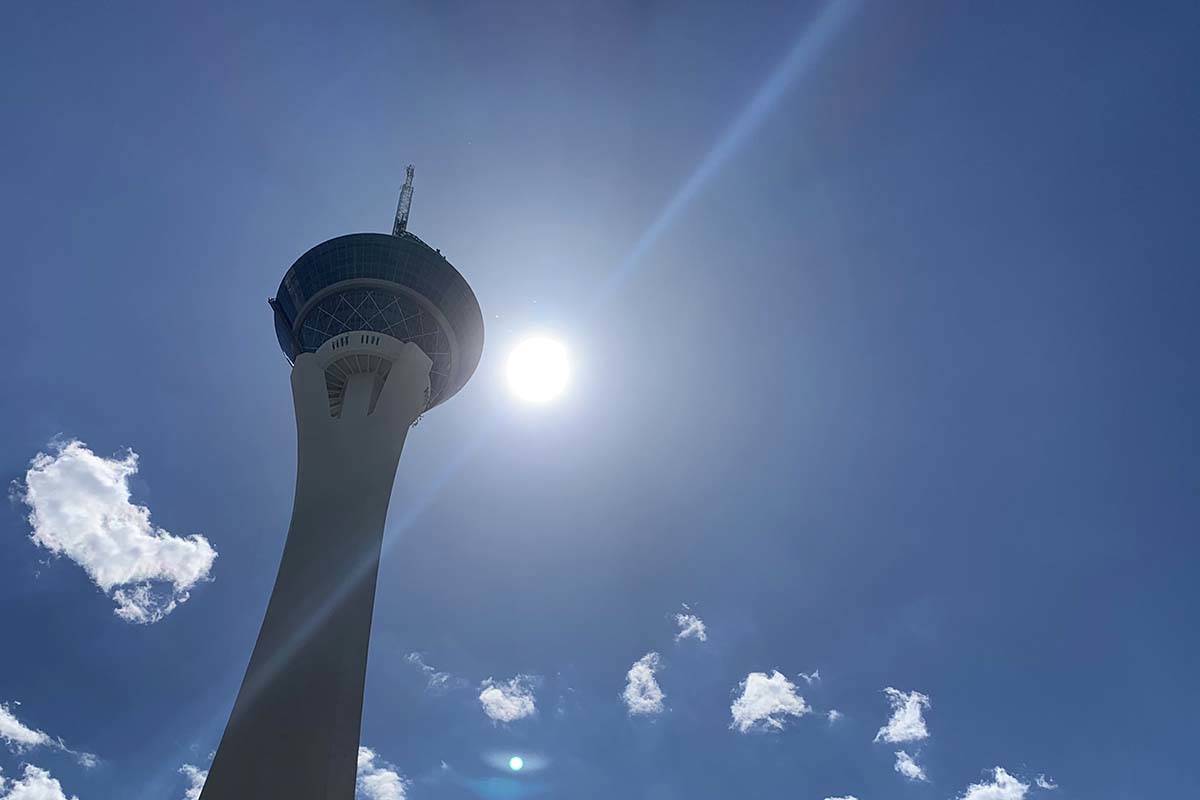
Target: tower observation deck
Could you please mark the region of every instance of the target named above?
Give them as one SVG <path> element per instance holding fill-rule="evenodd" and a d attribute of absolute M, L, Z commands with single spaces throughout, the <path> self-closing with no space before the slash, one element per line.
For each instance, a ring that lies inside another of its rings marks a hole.
<path fill-rule="evenodd" d="M 479 305 L 468 283 L 440 253 L 407 230 L 413 171 L 409 166 L 392 234 L 361 233 L 337 237 L 311 248 L 288 269 L 271 304 L 279 343 L 290 364 L 298 443 L 297 478 L 293 514 L 277 577 L 247 669 L 200 800 L 241 800 L 278 797 L 293 800 L 353 800 L 369 638 L 384 525 L 399 458 L 409 428 L 418 416 L 455 395 L 471 377 L 481 356 L 484 331 Z"/>

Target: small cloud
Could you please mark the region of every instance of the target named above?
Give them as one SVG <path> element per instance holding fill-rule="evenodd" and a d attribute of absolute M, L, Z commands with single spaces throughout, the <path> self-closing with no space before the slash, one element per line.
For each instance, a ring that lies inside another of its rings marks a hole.
<path fill-rule="evenodd" d="M 1039 774 L 1035 780 L 1036 787 L 1046 790 L 1054 790 L 1058 788 L 1058 784 L 1051 778 L 1043 774 Z"/>
<path fill-rule="evenodd" d="M 814 682 L 818 682 L 821 678 L 819 670 L 818 668 L 811 673 L 798 673 L 798 676 L 804 680 L 808 685 L 812 685 Z"/>
<path fill-rule="evenodd" d="M 0 791 L 5 792 L 0 796 L 0 800 L 79 800 L 75 795 L 68 797 L 63 790 L 59 781 L 51 776 L 49 772 L 30 764 L 26 764 L 21 779 L 9 783 L 0 775 Z"/>
<path fill-rule="evenodd" d="M 992 770 L 993 776 L 992 782 L 971 784 L 961 796 L 961 800 L 1023 800 L 1030 786 L 1021 782 L 1002 768 L 997 766 Z"/>
<path fill-rule="evenodd" d="M 422 654 L 414 651 L 405 656 L 405 660 L 419 669 L 425 675 L 429 692 L 440 693 L 453 689 L 466 688 L 467 682 L 463 679 L 454 676 L 447 672 L 440 671 L 429 665 L 424 660 Z"/>
<path fill-rule="evenodd" d="M 679 630 L 675 636 L 675 642 L 690 638 L 694 638 L 701 642 L 707 641 L 706 624 L 697 616 L 691 612 L 688 604 L 683 604 L 684 612 L 675 614 L 674 619 Z"/>
<path fill-rule="evenodd" d="M 396 770 L 394 766 L 380 759 L 374 750 L 367 747 L 360 747 L 358 753 L 356 787 L 362 800 L 405 800 L 410 782 Z"/>
<path fill-rule="evenodd" d="M 533 690 L 536 679 L 527 675 L 518 675 L 506 682 L 496 681 L 490 678 L 482 683 L 479 699 L 486 715 L 494 721 L 507 723 L 531 716 L 537 712 Z"/>
<path fill-rule="evenodd" d="M 828 797 L 824 800 L 859 800 L 855 796 L 847 795 L 848 796 L 834 797 Z"/>
<path fill-rule="evenodd" d="M 884 689 L 892 708 L 892 714 L 886 725 L 879 729 L 874 741 L 878 742 L 899 743 L 926 739 L 929 735 L 923 716 L 923 709 L 930 707 L 931 702 L 929 697 L 916 691 L 905 693 L 891 687 Z"/>
<path fill-rule="evenodd" d="M 830 724 L 832 724 L 843 718 L 844 714 L 836 709 L 830 709 L 826 715 L 828 720 Z"/>
<path fill-rule="evenodd" d="M 654 675 L 660 666 L 659 653 L 650 652 L 634 663 L 628 671 L 626 684 L 622 697 L 630 715 L 657 715 L 664 711 L 664 695 Z"/>
<path fill-rule="evenodd" d="M 755 729 L 770 731 L 782 730 L 787 717 L 800 717 L 812 711 L 802 696 L 797 694 L 796 686 L 777 670 L 769 676 L 760 672 L 751 673 L 739 684 L 740 694 L 731 706 L 732 722 L 730 726 L 743 734 Z"/>
<path fill-rule="evenodd" d="M 185 764 L 179 769 L 179 773 L 183 775 L 187 778 L 189 785 L 184 794 L 183 800 L 199 800 L 200 796 L 205 784 L 208 774 L 208 770 L 202 770 L 191 764 Z"/>
<path fill-rule="evenodd" d="M 915 781 L 927 781 L 927 777 L 923 768 L 905 751 L 898 751 L 895 753 L 896 759 L 894 770 L 909 779 Z"/>
<path fill-rule="evenodd" d="M 85 768 L 94 768 L 100 761 L 94 754 L 72 750 L 62 740 L 30 727 L 17 718 L 10 706 L 19 706 L 16 702 L 10 704 L 0 703 L 0 739 L 14 752 L 20 754 L 37 747 L 45 747 L 66 753 L 75 757 L 78 763 Z"/>
<path fill-rule="evenodd" d="M 0 704 L 0 738 L 12 749 L 17 753 L 21 753 L 28 749 L 40 746 L 54 746 L 58 742 L 45 733 L 29 727 L 20 721 L 12 712 L 8 704 Z"/>
<path fill-rule="evenodd" d="M 138 472 L 138 455 L 130 449 L 122 458 L 97 457 L 82 441 L 52 442 L 49 453 L 39 452 L 31 462 L 23 483 L 16 486 L 15 495 L 30 508 L 28 521 L 32 529 L 31 541 L 57 555 L 64 555 L 84 569 L 93 582 L 115 602 L 114 614 L 129 622 L 147 624 L 161 620 L 189 598 L 190 591 L 198 582 L 209 579 L 216 552 L 203 536 L 178 537 L 151 524 L 149 508 L 132 503 L 128 480 Z"/>

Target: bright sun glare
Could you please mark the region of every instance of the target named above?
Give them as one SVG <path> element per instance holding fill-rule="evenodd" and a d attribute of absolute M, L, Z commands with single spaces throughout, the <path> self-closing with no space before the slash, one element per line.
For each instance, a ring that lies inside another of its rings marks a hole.
<path fill-rule="evenodd" d="M 527 401 L 541 403 L 554 399 L 565 389 L 569 375 L 567 352 L 565 346 L 558 341 L 544 337 L 532 337 L 521 342 L 512 353 L 507 363 L 507 375 L 510 388 L 519 397 Z"/>
<path fill-rule="evenodd" d="M 509 766 L 511 770 L 515 771 L 519 771 L 523 768 L 524 764 L 523 759 L 519 756 L 513 756 L 509 761 Z"/>

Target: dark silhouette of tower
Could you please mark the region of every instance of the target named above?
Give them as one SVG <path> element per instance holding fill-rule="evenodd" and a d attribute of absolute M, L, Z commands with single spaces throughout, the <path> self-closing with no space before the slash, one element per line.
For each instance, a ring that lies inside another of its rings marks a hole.
<path fill-rule="evenodd" d="M 293 514 L 277 578 L 249 665 L 201 796 L 202 800 L 353 800 L 367 655 L 383 529 L 398 461 L 409 427 L 421 414 L 457 393 L 472 375 L 481 355 L 484 329 L 479 305 L 468 283 L 442 255 L 407 230 L 413 171 L 410 165 L 391 234 L 360 233 L 334 238 L 311 249 L 292 264 L 271 301 L 279 343 L 293 367 L 291 379 L 298 433 L 298 466 Z"/>

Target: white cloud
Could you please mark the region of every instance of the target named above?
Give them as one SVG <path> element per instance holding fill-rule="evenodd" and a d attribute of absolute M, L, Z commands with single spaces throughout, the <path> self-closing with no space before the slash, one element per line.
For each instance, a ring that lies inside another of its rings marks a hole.
<path fill-rule="evenodd" d="M 1058 788 L 1058 784 L 1051 778 L 1043 774 L 1039 774 L 1035 780 L 1036 785 L 1043 790 L 1053 790 Z"/>
<path fill-rule="evenodd" d="M 10 783 L 5 783 L 0 777 L 0 791 L 5 792 L 0 795 L 0 800 L 68 800 L 68 796 L 64 792 L 59 781 L 55 779 L 45 770 L 30 764 L 25 764 L 22 778 Z M 73 794 L 69 800 L 79 800 Z"/>
<path fill-rule="evenodd" d="M 10 749 L 17 753 L 22 753 L 32 748 L 45 746 L 74 756 L 79 764 L 86 768 L 94 768 L 100 761 L 96 755 L 85 752 L 78 752 L 71 749 L 59 738 L 53 737 L 39 730 L 35 730 L 19 720 L 12 711 L 9 704 L 0 703 L 0 737 Z"/>
<path fill-rule="evenodd" d="M 815 669 L 812 673 L 798 673 L 798 676 L 804 680 L 809 686 L 816 682 L 821 680 L 819 669 Z"/>
<path fill-rule="evenodd" d="M 185 764 L 178 770 L 189 780 L 189 785 L 185 792 L 183 800 L 199 800 L 202 789 L 203 790 L 208 774 L 208 770 L 202 770 L 191 764 Z"/>
<path fill-rule="evenodd" d="M 892 708 L 892 715 L 885 726 L 879 729 L 874 741 L 879 742 L 897 743 L 927 739 L 929 735 L 923 716 L 923 709 L 930 707 L 931 702 L 929 697 L 916 691 L 905 693 L 891 687 L 884 689 Z"/>
<path fill-rule="evenodd" d="M 927 777 L 923 768 L 915 762 L 914 758 L 904 751 L 895 751 L 896 761 L 894 767 L 895 771 L 901 774 L 910 780 L 919 781 L 926 781 Z"/>
<path fill-rule="evenodd" d="M 208 579 L 217 553 L 203 536 L 177 537 L 151 523 L 149 508 L 131 502 L 128 481 L 138 470 L 138 455 L 131 450 L 123 457 L 110 459 L 97 456 L 80 440 L 52 443 L 53 452 L 36 454 L 17 493 L 30 510 L 31 540 L 56 555 L 64 555 L 77 563 L 104 592 L 111 594 L 117 615 L 132 623 L 152 623 L 161 620 L 189 597 L 189 592 L 199 581 Z"/>
<path fill-rule="evenodd" d="M 836 709 L 830 709 L 826 715 L 828 720 L 831 724 L 836 722 L 844 716 L 841 712 Z"/>
<path fill-rule="evenodd" d="M 961 796 L 961 800 L 1023 800 L 1029 788 L 1029 784 L 1024 784 L 1001 767 L 994 767 L 992 782 L 986 783 L 971 784 Z"/>
<path fill-rule="evenodd" d="M 701 642 L 707 641 L 707 635 L 705 623 L 697 616 L 691 613 L 689 607 L 683 604 L 684 613 L 677 613 L 674 618 L 679 630 L 675 637 L 675 642 L 690 638 L 694 638 Z"/>
<path fill-rule="evenodd" d="M 494 721 L 507 723 L 533 715 L 537 711 L 533 691 L 534 677 L 526 675 L 518 675 L 506 682 L 495 681 L 491 677 L 482 683 L 479 699 L 486 715 Z"/>
<path fill-rule="evenodd" d="M 371 748 L 360 747 L 358 753 L 358 771 L 356 784 L 357 796 L 363 800 L 405 800 L 409 781 L 397 772 L 394 766 L 381 760 Z"/>
<path fill-rule="evenodd" d="M 665 696 L 654 675 L 660 664 L 659 653 L 650 652 L 634 663 L 628 671 L 626 685 L 622 697 L 630 715 L 654 715 L 662 713 L 664 709 L 663 701 Z"/>
<path fill-rule="evenodd" d="M 464 688 L 468 685 L 465 680 L 456 677 L 447 672 L 439 671 L 425 662 L 422 655 L 417 652 L 412 652 L 406 655 L 405 660 L 422 671 L 427 679 L 427 687 L 431 692 L 438 693 L 453 689 Z"/>
<path fill-rule="evenodd" d="M 859 800 L 855 796 L 847 795 L 848 796 L 836 797 L 830 797 L 824 799 L 826 800 Z"/>
<path fill-rule="evenodd" d="M 790 716 L 799 717 L 812 711 L 803 698 L 796 693 L 796 686 L 777 670 L 771 676 L 758 672 L 750 673 L 740 685 L 741 694 L 731 706 L 732 727 L 742 733 L 755 729 L 768 730 L 781 730 L 784 726 L 785 718 Z"/>
<path fill-rule="evenodd" d="M 54 746 L 59 743 L 47 734 L 29 727 L 16 718 L 8 704 L 0 704 L 0 738 L 12 749 L 19 753 L 34 747 L 46 745 Z"/>

